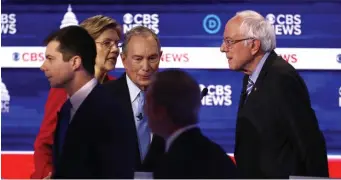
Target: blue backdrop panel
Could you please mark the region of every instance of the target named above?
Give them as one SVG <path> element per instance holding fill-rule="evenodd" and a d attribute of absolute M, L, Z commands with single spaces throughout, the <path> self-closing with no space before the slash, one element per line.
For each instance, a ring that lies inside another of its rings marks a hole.
<path fill-rule="evenodd" d="M 219 5 L 153 5 L 145 6 L 99 5 L 72 5 L 72 10 L 75 14 L 79 22 L 93 15 L 102 14 L 115 18 L 125 27 L 130 27 L 136 24 L 143 24 L 157 31 L 160 37 L 162 46 L 191 46 L 195 47 L 220 46 L 226 21 L 234 15 L 237 11 L 250 9 L 258 11 L 272 22 L 276 29 L 278 42 L 278 47 L 314 47 L 325 48 L 330 47 L 337 48 L 341 48 L 341 15 L 340 11 L 341 7 L 341 2 L 329 3 L 331 2 L 317 2 L 313 3 L 282 3 L 278 4 L 274 3 L 235 3 Z M 38 46 L 42 45 L 43 40 L 50 32 L 59 28 L 64 15 L 67 11 L 67 4 L 63 5 L 4 5 L 2 8 L 2 46 Z M 152 14 L 157 14 L 157 19 L 150 18 Z M 138 14 L 145 15 L 141 18 Z"/>
<path fill-rule="evenodd" d="M 9 113 L 2 113 L 2 123 L 1 127 L 2 135 L 2 150 L 33 150 L 33 143 L 40 126 L 43 116 L 44 105 L 49 91 L 49 85 L 42 72 L 38 69 L 2 69 L 2 81 L 6 86 L 10 96 Z M 236 114 L 238 105 L 241 87 L 242 75 L 243 74 L 226 70 L 185 70 L 198 80 L 201 85 L 209 88 L 209 94 L 202 102 L 203 105 L 200 114 L 200 125 L 206 134 L 223 147 L 228 152 L 233 152 L 234 144 Z M 329 154 L 341 154 L 341 110 L 340 103 L 341 97 L 339 90 L 341 86 L 341 82 L 335 80 L 341 78 L 341 71 L 300 71 L 308 87 L 311 97 L 312 104 L 318 118 L 320 126 L 326 138 Z M 119 69 L 112 74 L 118 77 L 122 74 L 123 70 Z"/>

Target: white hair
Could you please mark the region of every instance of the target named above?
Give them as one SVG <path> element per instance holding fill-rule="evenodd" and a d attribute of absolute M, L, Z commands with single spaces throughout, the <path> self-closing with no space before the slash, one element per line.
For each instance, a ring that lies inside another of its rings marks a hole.
<path fill-rule="evenodd" d="M 236 13 L 236 17 L 238 17 L 242 18 L 242 22 L 240 26 L 240 30 L 242 34 L 243 35 L 247 37 L 256 39 L 260 40 L 261 44 L 261 49 L 265 52 L 269 52 L 275 49 L 276 47 L 276 37 L 274 29 L 271 24 L 267 21 L 265 19 L 262 15 L 254 11 L 250 10 L 244 10 L 246 11 L 241 11 Z"/>

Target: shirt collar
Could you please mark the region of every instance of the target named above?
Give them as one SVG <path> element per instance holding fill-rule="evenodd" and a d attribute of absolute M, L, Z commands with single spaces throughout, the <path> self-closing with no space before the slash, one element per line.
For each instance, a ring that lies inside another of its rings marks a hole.
<path fill-rule="evenodd" d="M 126 75 L 126 78 L 129 91 L 131 103 L 135 101 L 135 100 L 139 94 L 141 90 L 137 87 L 135 83 L 133 83 L 131 79 L 130 79 L 128 75 Z"/>
<path fill-rule="evenodd" d="M 166 146 L 165 152 L 168 152 L 171 145 L 177 137 L 181 135 L 183 133 L 189 130 L 197 127 L 197 124 L 192 124 L 194 125 L 191 125 L 181 128 L 176 131 L 168 138 L 167 137 Z"/>
<path fill-rule="evenodd" d="M 251 75 L 250 74 L 250 78 L 254 84 L 255 82 L 256 84 L 256 80 L 257 80 L 263 66 L 270 53 L 268 51 L 267 54 L 266 52 L 260 61 L 257 65 L 255 69 Z"/>
<path fill-rule="evenodd" d="M 72 109 L 77 110 L 85 99 L 90 93 L 97 84 L 98 83 L 97 79 L 94 78 L 92 79 L 84 85 L 70 97 L 70 101 L 72 105 Z"/>

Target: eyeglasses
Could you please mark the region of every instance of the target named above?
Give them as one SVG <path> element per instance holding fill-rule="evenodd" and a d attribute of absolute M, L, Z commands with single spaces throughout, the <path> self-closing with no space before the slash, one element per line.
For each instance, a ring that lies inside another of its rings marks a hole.
<path fill-rule="evenodd" d="M 114 46 L 117 46 L 115 47 L 120 48 L 122 43 L 117 42 L 113 41 L 105 41 L 101 42 L 95 42 L 101 44 L 102 46 L 108 49 L 110 49 Z"/>
<path fill-rule="evenodd" d="M 245 38 L 243 39 L 234 40 L 230 39 L 223 39 L 223 43 L 229 48 L 233 47 L 231 46 L 242 41 L 249 40 L 254 40 L 254 38 Z"/>

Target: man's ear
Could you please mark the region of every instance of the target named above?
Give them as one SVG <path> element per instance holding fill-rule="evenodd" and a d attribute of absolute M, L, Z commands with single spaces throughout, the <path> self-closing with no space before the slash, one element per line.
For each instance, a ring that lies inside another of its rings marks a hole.
<path fill-rule="evenodd" d="M 251 52 L 253 56 L 254 55 L 258 53 L 261 47 L 261 43 L 260 40 L 253 40 L 251 48 Z"/>
<path fill-rule="evenodd" d="M 70 61 L 72 65 L 72 69 L 75 70 L 79 69 L 80 68 L 82 64 L 82 60 L 80 56 L 73 56 L 70 60 Z"/>
<path fill-rule="evenodd" d="M 164 51 L 160 50 L 160 59 L 162 56 L 163 52 Z"/>

